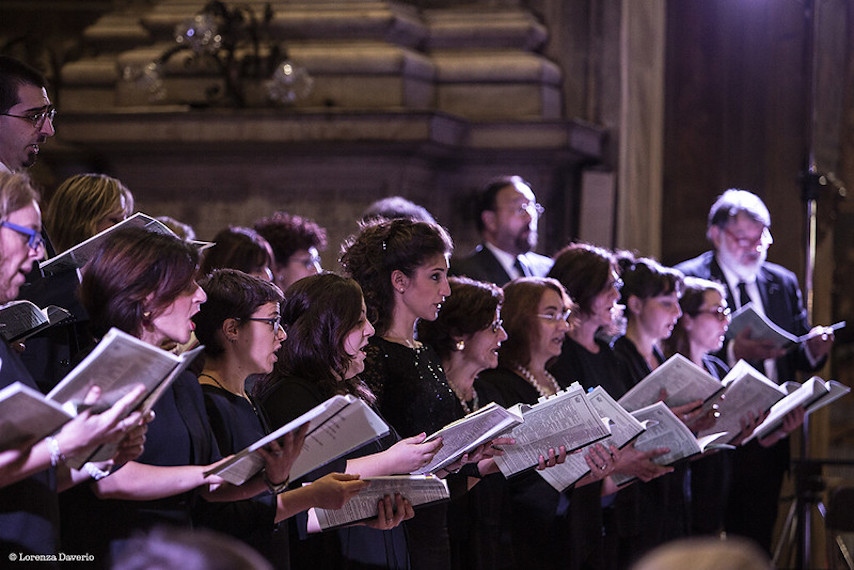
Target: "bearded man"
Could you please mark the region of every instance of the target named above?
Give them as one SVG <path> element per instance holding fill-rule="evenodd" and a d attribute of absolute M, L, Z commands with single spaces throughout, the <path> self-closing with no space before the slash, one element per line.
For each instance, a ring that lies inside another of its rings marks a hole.
<path fill-rule="evenodd" d="M 794 380 L 796 371 L 812 372 L 823 365 L 833 344 L 833 331 L 825 327 L 815 327 L 811 332 L 796 275 L 790 271 L 766 260 L 768 248 L 773 242 L 770 230 L 771 220 L 767 207 L 757 195 L 741 189 L 729 189 L 719 196 L 711 208 L 708 216 L 707 237 L 715 249 L 675 266 L 685 274 L 720 281 L 726 288 L 729 307 L 739 308 L 750 301 L 754 308 L 784 330 L 799 336 L 809 332 L 815 333 L 810 339 L 789 350 L 777 347 L 774 343 L 752 339 L 749 328 L 727 341 L 721 355 L 731 366 L 739 359 L 745 359 L 777 383 Z M 803 418 L 803 410 L 786 421 L 785 429 L 760 442 L 754 440 L 734 451 L 731 493 L 727 499 L 726 532 L 752 538 L 770 553 L 774 526 L 779 507 L 778 503 L 783 477 L 789 465 L 789 443 L 785 435 L 799 426 Z"/>
<path fill-rule="evenodd" d="M 553 259 L 533 252 L 538 243 L 538 222 L 545 209 L 538 203 L 529 183 L 518 176 L 503 176 L 490 182 L 478 196 L 475 218 L 482 242 L 471 254 L 463 258 L 452 260 L 450 270 L 451 275 L 461 275 L 502 286 L 516 277 L 545 277 L 552 266 Z"/>

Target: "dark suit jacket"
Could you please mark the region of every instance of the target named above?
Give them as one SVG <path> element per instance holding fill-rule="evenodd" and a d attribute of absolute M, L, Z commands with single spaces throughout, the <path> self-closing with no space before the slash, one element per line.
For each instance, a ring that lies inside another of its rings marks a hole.
<path fill-rule="evenodd" d="M 510 281 L 510 277 L 506 272 L 501 264 L 488 248 L 481 244 L 469 255 L 463 258 L 456 258 L 452 260 L 450 268 L 450 275 L 466 276 L 472 279 L 488 282 L 501 286 Z M 546 277 L 553 263 L 551 258 L 532 252 L 528 252 L 522 255 L 533 276 Z"/>
<path fill-rule="evenodd" d="M 803 304 L 801 293 L 796 276 L 790 271 L 776 264 L 765 262 L 757 276 L 757 283 L 765 312 L 769 319 L 788 332 L 799 336 L 807 333 L 810 329 L 807 312 Z M 727 290 L 727 299 L 730 307 L 735 307 L 733 291 L 730 291 L 723 273 L 715 258 L 713 252 L 709 251 L 693 259 L 680 263 L 675 267 L 687 275 L 708 279 L 722 283 Z M 779 382 L 794 380 L 796 371 L 812 372 L 822 365 L 814 367 L 809 363 L 803 343 L 796 349 L 791 350 L 776 362 Z"/>

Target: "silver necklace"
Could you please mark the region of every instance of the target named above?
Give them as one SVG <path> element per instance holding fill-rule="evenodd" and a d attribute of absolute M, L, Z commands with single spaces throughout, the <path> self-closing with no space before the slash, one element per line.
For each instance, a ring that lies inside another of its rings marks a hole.
<path fill-rule="evenodd" d="M 540 385 L 534 375 L 526 368 L 520 365 L 516 365 L 515 370 L 536 389 L 540 396 L 547 397 L 556 394 L 560 389 L 555 377 L 546 370 L 544 370 L 545 379 L 548 384 L 546 388 L 551 390 L 550 393 Z"/>

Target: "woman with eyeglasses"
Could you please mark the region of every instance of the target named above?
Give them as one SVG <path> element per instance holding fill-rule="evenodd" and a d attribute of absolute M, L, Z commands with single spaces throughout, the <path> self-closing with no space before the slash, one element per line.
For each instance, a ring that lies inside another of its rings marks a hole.
<path fill-rule="evenodd" d="M 557 380 L 548 370 L 548 365 L 560 355 L 563 340 L 570 327 L 570 318 L 575 306 L 559 282 L 552 278 L 517 278 L 504 286 L 503 321 L 508 337 L 498 350 L 498 368 L 481 372 L 474 385 L 483 403 L 493 401 L 507 408 L 518 403 L 535 404 L 539 398 L 555 395 L 561 388 Z M 575 492 L 571 490 L 559 493 L 537 474 L 530 472 L 507 480 L 486 479 L 481 484 L 482 504 L 491 504 L 498 528 L 492 530 L 498 563 L 505 568 L 570 568 L 573 553 L 568 543 L 571 530 L 569 512 Z M 592 474 L 578 484 L 582 486 L 602 479 L 612 472 L 614 461 L 611 451 L 600 445 L 595 445 L 585 456 Z M 565 460 L 565 449 L 544 450 L 540 468 L 552 466 Z"/>
<path fill-rule="evenodd" d="M 323 273 L 298 280 L 287 289 L 281 311 L 282 322 L 288 327 L 288 339 L 282 346 L 273 372 L 256 386 L 256 393 L 266 415 L 272 424 L 284 424 L 335 395 L 353 395 L 374 406 L 375 395 L 360 378 L 366 358 L 365 349 L 374 329 L 367 317 L 361 287 L 353 280 L 330 273 Z M 300 538 L 291 542 L 292 563 L 295 568 L 337 569 L 342 568 L 373 568 L 408 569 L 411 540 L 400 523 L 414 515 L 410 502 L 400 495 L 386 498 L 378 504 L 378 517 L 364 526 L 353 526 L 312 536 L 308 534 L 309 519 L 302 515 L 291 522 L 291 535 Z M 423 443 L 423 436 L 401 439 L 393 429 L 391 434 L 375 442 L 370 442 L 340 459 L 305 476 L 303 480 L 312 481 L 332 470 L 366 477 L 409 473 L 430 462 L 441 444 L 437 442 Z"/>
<path fill-rule="evenodd" d="M 622 286 L 618 265 L 612 252 L 592 244 L 574 243 L 559 251 L 554 257 L 554 264 L 548 276 L 558 280 L 578 306 L 558 359 L 548 367 L 562 388 L 576 381 L 588 390 L 600 385 L 615 399 L 619 399 L 631 386 L 626 370 L 606 340 L 617 327 L 615 320 L 623 315 L 618 303 Z M 575 491 L 570 505 L 571 529 L 571 568 L 597 568 L 613 566 L 616 548 L 604 545 L 603 536 L 614 536 L 616 526 L 613 488 L 601 485 L 589 485 Z M 615 472 L 633 475 L 644 481 L 648 481 L 671 470 L 654 463 L 651 459 L 664 453 L 663 449 L 640 452 L 630 445 L 623 449 L 615 460 Z"/>
<path fill-rule="evenodd" d="M 58 492 L 101 475 L 142 453 L 145 430 L 144 421 L 139 412 L 130 413 L 130 407 L 145 389 L 140 385 L 110 408 L 99 414 L 84 410 L 54 434 L 36 441 L 21 441 L 0 450 L 0 542 L 5 553 L 33 555 L 56 555 L 60 548 L 57 538 L 59 527 Z M 37 193 L 25 175 L 0 172 L 0 304 L 15 300 L 34 262 L 44 255 L 44 247 L 40 232 L 41 218 Z M 0 389 L 18 382 L 38 392 L 36 382 L 23 365 L 16 350 L 0 339 Z M 104 443 L 118 443 L 119 453 L 111 461 L 98 464 L 86 463 L 79 472 L 66 466 L 65 459 Z M 90 392 L 85 403 L 96 404 L 98 393 L 96 388 Z"/>
<path fill-rule="evenodd" d="M 200 501 L 233 502 L 234 513 L 255 507 L 247 499 L 263 493 L 279 494 L 284 491 L 291 465 L 301 448 L 305 428 L 261 450 L 266 466 L 259 474 L 238 487 L 204 474 L 212 464 L 220 460 L 221 455 L 207 416 L 201 387 L 194 374 L 185 370 L 164 392 L 154 407 L 156 418 L 149 430 L 144 454 L 109 477 L 97 481 L 65 509 L 63 527 L 66 543 L 95 555 L 97 565 L 106 565 L 110 553 L 117 553 L 133 533 L 160 524 L 191 526 L 199 512 L 210 512 L 200 507 Z M 127 228 L 112 233 L 98 249 L 84 271 L 80 292 L 81 301 L 90 316 L 93 331 L 99 338 L 113 326 L 153 346 L 168 349 L 187 342 L 195 326 L 192 319 L 207 296 L 196 282 L 199 254 L 195 246 L 172 235 L 159 234 L 140 228 Z"/>
<path fill-rule="evenodd" d="M 232 269 L 218 269 L 199 281 L 207 299 L 193 319 L 197 337 L 204 346 L 204 367 L 198 377 L 201 384 L 208 416 L 221 453 L 227 455 L 239 452 L 277 427 L 268 424 L 245 389 L 247 377 L 254 374 L 270 374 L 277 359 L 277 352 L 287 337 L 280 321 L 280 304 L 284 298 L 280 289 L 269 281 Z M 292 489 L 278 496 L 265 494 L 252 498 L 258 510 L 243 510 L 247 516 L 236 517 L 208 516 L 199 512 L 195 518 L 199 523 L 242 539 L 267 557 L 275 568 L 289 568 L 287 527 L 277 528 L 277 521 L 315 506 L 333 509 L 339 508 L 365 485 L 357 477 L 336 473 L 322 478 L 310 485 Z M 219 505 L 210 503 L 207 510 L 219 511 Z M 277 513 L 278 501 L 283 508 Z"/>

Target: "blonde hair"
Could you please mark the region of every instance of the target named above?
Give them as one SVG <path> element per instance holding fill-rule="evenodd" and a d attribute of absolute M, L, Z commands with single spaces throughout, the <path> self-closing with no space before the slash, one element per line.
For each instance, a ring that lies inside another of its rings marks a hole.
<path fill-rule="evenodd" d="M 653 550 L 632 566 L 630 570 L 682 570 L 686 568 L 693 570 L 772 570 L 773 566 L 765 553 L 754 543 L 746 539 L 735 537 L 728 537 L 725 541 L 712 537 L 698 537 L 677 540 L 661 546 Z"/>
<path fill-rule="evenodd" d="M 58 188 L 50 200 L 45 213 L 45 228 L 56 251 L 61 252 L 95 235 L 99 224 L 109 216 L 115 214 L 125 218 L 133 212 L 134 200 L 130 191 L 122 182 L 115 178 L 102 174 L 88 173 L 73 176 L 65 180 Z"/>

